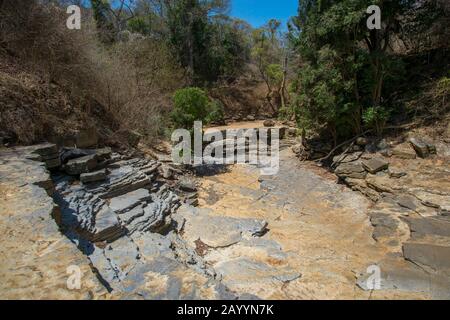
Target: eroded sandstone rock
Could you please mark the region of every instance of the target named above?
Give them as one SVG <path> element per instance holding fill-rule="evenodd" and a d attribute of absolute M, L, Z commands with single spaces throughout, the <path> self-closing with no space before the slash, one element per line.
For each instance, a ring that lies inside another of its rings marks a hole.
<path fill-rule="evenodd" d="M 96 168 L 97 164 L 97 159 L 96 155 L 89 155 L 87 156 L 86 156 L 70 160 L 67 163 L 64 167 L 67 174 L 72 175 L 79 175 L 85 173 L 91 172 L 92 171 Z"/>
<path fill-rule="evenodd" d="M 41 186 L 48 186 L 51 182 L 49 174 L 40 163 L 26 159 L 27 155 L 32 151 L 33 147 L 24 147 L 0 152 L 0 227 L 0 253 L 2 260 L 0 267 L 0 299 L 97 299 L 108 298 L 109 294 L 90 268 L 88 258 L 64 235 L 60 233 L 58 226 L 54 219 L 58 216 L 58 210 L 47 190 Z M 69 267 L 78 268 L 82 275 L 81 290 L 70 290 L 67 284 Z M 54 147 L 50 146 L 49 151 L 54 152 Z"/>
<path fill-rule="evenodd" d="M 335 171 L 336 175 L 337 175 L 342 178 L 346 178 L 361 179 L 365 179 L 367 175 L 367 173 L 363 166 L 361 162 L 357 161 L 354 162 L 344 163 L 338 166 Z"/>
<path fill-rule="evenodd" d="M 416 159 L 416 153 L 409 145 L 403 144 L 404 145 L 399 145 L 392 149 L 392 155 L 395 157 L 403 159 Z"/>
<path fill-rule="evenodd" d="M 362 163 L 363 167 L 370 173 L 372 174 L 376 174 L 377 172 L 386 170 L 389 167 L 389 163 L 380 158 L 372 158 L 368 160 L 363 160 Z"/>
<path fill-rule="evenodd" d="M 89 183 L 101 181 L 105 180 L 107 176 L 106 170 L 104 169 L 97 171 L 88 173 L 84 173 L 80 175 L 80 181 L 84 183 Z"/>

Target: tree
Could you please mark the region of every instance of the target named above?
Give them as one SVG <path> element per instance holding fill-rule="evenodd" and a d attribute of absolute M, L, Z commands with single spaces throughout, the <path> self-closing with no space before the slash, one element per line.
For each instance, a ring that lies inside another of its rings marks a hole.
<path fill-rule="evenodd" d="M 350 123 L 353 134 L 362 133 L 364 111 L 370 108 L 384 108 L 382 97 L 384 81 L 394 66 L 394 58 L 389 52 L 392 35 L 400 31 L 400 19 L 405 12 L 410 9 L 415 1 L 353 0 L 324 0 L 320 1 L 310 0 L 299 0 L 299 9 L 298 16 L 292 20 L 289 28 L 291 42 L 301 57 L 298 69 L 298 77 L 293 87 L 299 97 L 297 109 L 304 116 L 313 118 L 306 119 L 317 127 L 323 124 L 316 121 L 320 118 L 324 123 L 336 142 L 339 136 L 344 137 L 350 133 L 339 123 Z M 380 6 L 382 14 L 382 29 L 369 30 L 366 24 L 368 7 L 374 4 Z M 319 117 L 313 117 L 311 112 L 303 110 L 316 107 L 315 104 L 319 104 L 319 111 L 324 113 L 325 120 Z M 330 78 L 323 72 L 332 72 L 336 78 Z M 386 114 L 377 109 L 373 114 Z"/>
<path fill-rule="evenodd" d="M 254 30 L 252 35 L 253 39 L 253 43 L 252 56 L 258 68 L 261 77 L 264 81 L 267 87 L 266 99 L 275 115 L 277 115 L 280 108 L 285 106 L 285 86 L 286 78 L 287 56 L 283 52 L 287 49 L 282 47 L 282 43 L 278 35 L 281 22 L 272 18 L 264 27 Z"/>
<path fill-rule="evenodd" d="M 180 62 L 187 70 L 187 75 L 191 83 L 202 84 L 206 82 L 216 81 L 220 76 L 234 73 L 242 66 L 243 60 L 240 52 L 245 52 L 245 40 L 240 34 L 239 30 L 233 27 L 233 20 L 224 15 L 228 7 L 228 1 L 218 0 L 165 0 L 165 5 L 167 12 L 167 20 L 170 42 L 177 52 Z"/>
<path fill-rule="evenodd" d="M 112 23 L 110 14 L 111 10 L 110 3 L 105 0 L 91 0 L 91 4 L 98 31 L 100 32 L 100 39 L 104 42 L 110 43 L 114 41 L 115 35 L 114 24 Z"/>

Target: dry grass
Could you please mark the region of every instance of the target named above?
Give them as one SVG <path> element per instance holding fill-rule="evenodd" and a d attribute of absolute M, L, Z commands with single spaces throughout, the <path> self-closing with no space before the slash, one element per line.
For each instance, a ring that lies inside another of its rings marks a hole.
<path fill-rule="evenodd" d="M 111 135 L 123 129 L 131 129 L 139 131 L 151 141 L 160 134 L 165 125 L 165 116 L 170 105 L 171 92 L 178 86 L 183 85 L 182 73 L 176 65 L 164 45 L 148 39 L 143 39 L 125 43 L 119 43 L 111 47 L 105 47 L 99 43 L 90 12 L 83 12 L 82 30 L 70 30 L 66 28 L 66 14 L 62 9 L 53 5 L 43 5 L 35 0 L 2 0 L 0 6 L 0 134 L 8 136 L 17 143 L 28 144 L 48 139 L 52 135 L 66 135 L 75 130 L 95 124 L 103 135 Z"/>

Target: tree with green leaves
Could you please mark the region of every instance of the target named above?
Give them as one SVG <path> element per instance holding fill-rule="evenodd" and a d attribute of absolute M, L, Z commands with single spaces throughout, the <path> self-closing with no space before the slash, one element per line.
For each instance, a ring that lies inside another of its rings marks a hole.
<path fill-rule="evenodd" d="M 400 31 L 400 23 L 402 15 L 411 8 L 415 1 L 355 0 L 299 0 L 299 15 L 290 24 L 290 40 L 300 56 L 300 62 L 298 66 L 298 76 L 292 87 L 297 96 L 297 108 L 300 120 L 316 128 L 327 129 L 335 141 L 348 135 L 361 133 L 364 125 L 363 119 L 372 118 L 365 124 L 376 123 L 379 127 L 385 120 L 388 105 L 383 105 L 383 89 L 386 80 L 398 66 L 396 58 L 389 53 L 392 36 Z M 381 29 L 369 29 L 366 22 L 369 16 L 366 11 L 369 6 L 375 4 L 381 8 L 382 20 Z M 369 109 L 371 116 L 362 117 Z"/>

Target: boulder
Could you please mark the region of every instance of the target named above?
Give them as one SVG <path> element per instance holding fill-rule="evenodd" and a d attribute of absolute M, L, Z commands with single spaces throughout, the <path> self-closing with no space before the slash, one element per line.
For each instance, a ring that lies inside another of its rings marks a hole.
<path fill-rule="evenodd" d="M 104 169 L 97 171 L 88 173 L 84 173 L 80 175 L 80 179 L 82 183 L 88 183 L 101 181 L 105 180 L 107 175 L 105 169 Z"/>
<path fill-rule="evenodd" d="M 59 168 L 61 165 L 62 164 L 60 159 L 58 156 L 57 158 L 45 160 L 45 162 L 46 168 L 50 170 Z"/>
<path fill-rule="evenodd" d="M 249 121 L 255 121 L 255 117 L 251 115 L 250 115 L 248 116 L 247 116 L 246 120 Z"/>
<path fill-rule="evenodd" d="M 347 177 L 355 179 L 365 179 L 367 175 L 367 173 L 360 161 L 354 161 L 356 162 L 344 163 L 340 164 L 335 170 L 335 174 L 340 177 L 343 178 L 347 178 Z"/>
<path fill-rule="evenodd" d="M 358 139 L 357 137 L 356 144 L 359 146 L 365 146 L 369 144 L 369 140 L 367 138 L 363 137 L 359 137 Z"/>
<path fill-rule="evenodd" d="M 403 159 L 416 159 L 416 153 L 410 146 L 404 145 L 399 145 L 392 149 L 392 155 L 395 157 Z"/>
<path fill-rule="evenodd" d="M 72 175 L 78 175 L 83 173 L 87 173 L 93 170 L 97 165 L 97 159 L 96 155 L 89 155 L 80 158 L 74 159 L 68 161 L 64 168 L 67 174 Z"/>
<path fill-rule="evenodd" d="M 362 163 L 363 167 L 369 172 L 373 174 L 375 174 L 380 171 L 382 171 L 388 169 L 389 165 L 389 163 L 379 158 L 372 158 L 368 160 L 363 160 Z"/>
<path fill-rule="evenodd" d="M 46 156 L 53 155 L 58 153 L 58 149 L 56 145 L 54 144 L 48 143 L 44 143 L 46 144 L 42 144 L 34 146 L 33 147 L 34 151 L 32 152 L 41 156 Z"/>
<path fill-rule="evenodd" d="M 197 187 L 195 181 L 192 179 L 186 177 L 181 179 L 180 179 L 178 183 L 180 190 L 187 192 L 193 192 L 197 191 Z"/>
<path fill-rule="evenodd" d="M 273 127 L 277 124 L 276 123 L 274 120 L 268 119 L 270 120 L 265 120 L 263 124 L 265 128 L 266 127 Z"/>
<path fill-rule="evenodd" d="M 362 155 L 362 152 L 352 152 L 354 153 L 350 153 L 338 155 L 334 157 L 333 158 L 333 163 L 346 163 L 353 162 L 359 160 Z"/>
<path fill-rule="evenodd" d="M 429 150 L 428 145 L 423 141 L 419 139 L 415 138 L 411 138 L 409 141 L 412 146 L 416 152 L 419 157 L 424 158 L 428 157 L 430 153 Z"/>
<path fill-rule="evenodd" d="M 100 161 L 103 161 L 111 158 L 112 152 L 111 148 L 107 147 L 99 149 L 96 150 L 97 159 Z"/>

